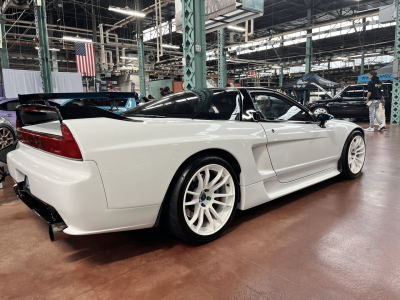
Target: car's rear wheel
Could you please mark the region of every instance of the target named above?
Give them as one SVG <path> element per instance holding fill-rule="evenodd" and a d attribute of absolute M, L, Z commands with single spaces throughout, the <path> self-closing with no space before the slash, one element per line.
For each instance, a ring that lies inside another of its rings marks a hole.
<path fill-rule="evenodd" d="M 168 223 L 170 231 L 177 236 L 186 240 L 201 243 L 209 242 L 218 238 L 227 227 L 233 218 L 235 213 L 239 197 L 239 186 L 236 174 L 231 166 L 224 160 L 218 157 L 202 157 L 189 164 L 183 171 L 181 175 L 175 184 L 171 197 L 169 205 Z"/>
<path fill-rule="evenodd" d="M 317 116 L 321 114 L 329 114 L 329 110 L 327 108 L 323 107 L 317 107 L 312 110 L 314 114 L 315 115 Z"/>
<path fill-rule="evenodd" d="M 358 131 L 354 131 L 348 138 L 345 144 L 342 154 L 342 174 L 344 178 L 350 179 L 354 179 L 360 175 L 364 165 L 365 161 L 366 154 L 366 150 L 365 141 L 363 135 Z"/>
<path fill-rule="evenodd" d="M 0 129 L 0 150 L 1 150 L 9 146 L 14 143 L 15 139 L 15 135 L 12 129 L 6 126 L 1 126 Z"/>

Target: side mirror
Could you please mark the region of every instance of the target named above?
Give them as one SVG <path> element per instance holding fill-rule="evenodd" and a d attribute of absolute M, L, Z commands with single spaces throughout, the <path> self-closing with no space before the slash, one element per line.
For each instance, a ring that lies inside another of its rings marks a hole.
<path fill-rule="evenodd" d="M 253 121 L 257 122 L 261 120 L 262 118 L 260 112 L 254 111 L 256 112 L 252 112 L 252 117 Z"/>
<path fill-rule="evenodd" d="M 317 120 L 320 121 L 319 127 L 320 126 L 321 128 L 325 128 L 325 126 L 326 122 L 333 119 L 334 117 L 335 116 L 328 114 L 326 114 L 322 113 L 324 114 L 320 114 L 317 116 Z"/>

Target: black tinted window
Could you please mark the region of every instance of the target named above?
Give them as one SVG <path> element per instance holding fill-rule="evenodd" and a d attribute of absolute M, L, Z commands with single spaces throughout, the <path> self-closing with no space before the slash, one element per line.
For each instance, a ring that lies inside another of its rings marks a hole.
<path fill-rule="evenodd" d="M 165 96 L 158 100 L 152 101 L 123 113 L 124 116 L 156 116 L 176 118 L 214 119 L 219 120 L 238 120 L 240 113 L 240 103 L 237 91 L 213 90 L 204 89 L 206 90 L 201 90 L 179 93 Z"/>
<path fill-rule="evenodd" d="M 14 100 L 12 101 L 11 101 L 1 104 L 0 107 L 1 110 L 10 111 L 15 111 L 18 106 L 20 105 L 20 101 L 18 100 Z"/>
<path fill-rule="evenodd" d="M 361 85 L 361 87 L 350 87 L 343 92 L 342 97 L 360 98 L 364 97 L 364 89 Z"/>

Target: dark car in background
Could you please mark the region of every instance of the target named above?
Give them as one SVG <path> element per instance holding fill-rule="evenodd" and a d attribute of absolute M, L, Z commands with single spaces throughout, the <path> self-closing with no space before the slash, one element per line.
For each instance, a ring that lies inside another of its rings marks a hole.
<path fill-rule="evenodd" d="M 336 118 L 344 118 L 365 119 L 369 119 L 369 110 L 366 104 L 366 100 L 368 92 L 367 88 L 367 84 L 360 84 L 356 85 L 352 85 L 347 87 L 337 94 L 335 97 L 316 101 L 309 104 L 308 107 L 313 113 L 317 115 L 323 113 L 331 114 Z M 391 112 L 392 87 L 392 83 L 383 83 L 382 88 L 382 93 L 385 99 L 385 109 L 386 119 L 389 121 Z"/>
<path fill-rule="evenodd" d="M 16 141 L 17 137 L 16 128 L 15 130 L 16 122 L 16 109 L 21 103 L 18 98 L 0 98 L 0 150 L 5 148 L 12 144 Z M 50 101 L 51 105 L 59 106 L 58 102 Z"/>

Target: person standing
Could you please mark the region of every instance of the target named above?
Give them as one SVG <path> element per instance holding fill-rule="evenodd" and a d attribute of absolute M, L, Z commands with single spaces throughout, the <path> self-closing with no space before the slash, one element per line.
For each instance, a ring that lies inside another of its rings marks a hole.
<path fill-rule="evenodd" d="M 375 119 L 379 122 L 379 126 L 378 130 L 381 131 L 385 129 L 385 127 L 383 123 L 379 117 L 376 111 L 379 107 L 380 102 L 382 97 L 382 84 L 377 75 L 376 71 L 372 71 L 368 74 L 371 81 L 368 83 L 367 106 L 369 107 L 370 123 L 370 127 L 364 130 L 369 131 L 374 131 L 374 125 Z"/>
<path fill-rule="evenodd" d="M 292 90 L 291 93 L 291 95 L 294 100 L 299 102 L 296 91 L 294 90 Z"/>

